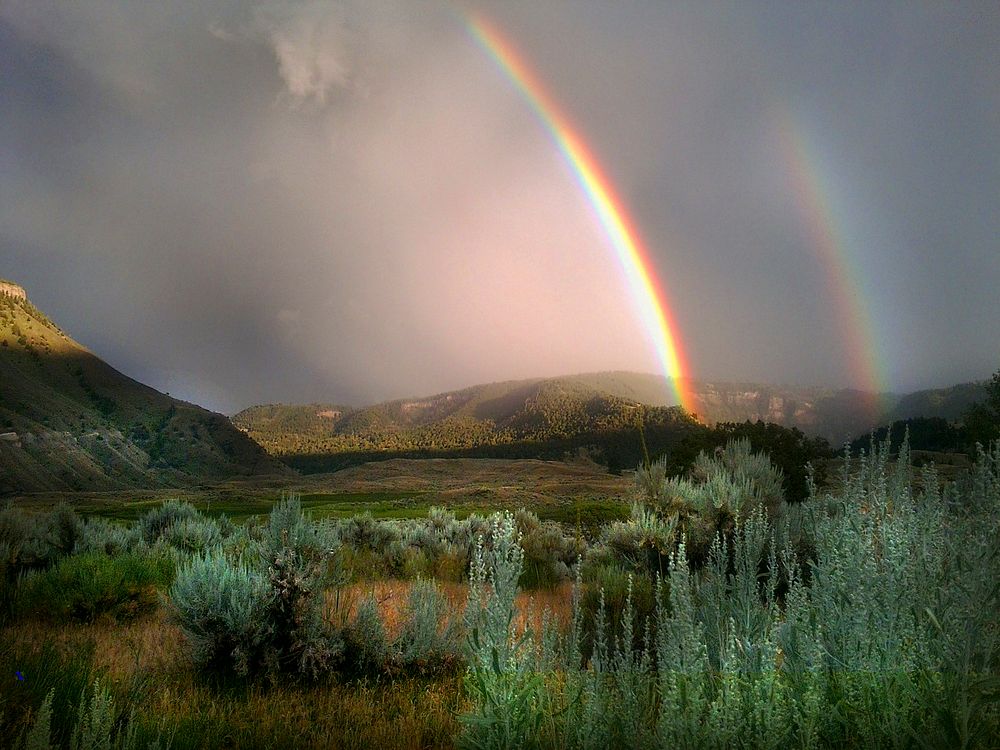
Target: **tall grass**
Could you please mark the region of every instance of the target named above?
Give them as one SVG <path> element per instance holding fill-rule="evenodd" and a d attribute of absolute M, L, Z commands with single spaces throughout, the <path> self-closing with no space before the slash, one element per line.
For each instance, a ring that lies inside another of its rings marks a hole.
<path fill-rule="evenodd" d="M 491 624 L 474 629 L 467 686 L 476 708 L 466 716 L 462 743 L 469 747 L 506 748 L 532 744 L 549 747 L 994 747 L 1000 732 L 998 649 L 1000 602 L 1000 446 L 981 453 L 973 473 L 963 483 L 941 490 L 931 470 L 925 472 L 917 492 L 905 452 L 890 466 L 887 442 L 847 467 L 839 492 L 810 498 L 802 525 L 809 554 L 801 557 L 788 542 L 789 529 L 766 502 L 756 502 L 715 534 L 704 564 L 693 570 L 683 540 L 670 556 L 667 575 L 658 578 L 653 616 L 642 623 L 636 615 L 631 584 L 616 629 L 609 626 L 603 591 L 599 597 L 589 658 L 580 651 L 581 594 L 574 595 L 573 626 L 567 634 L 540 634 L 533 661 L 524 637 L 509 627 L 516 568 L 521 561 L 512 527 L 499 526 L 501 557 L 481 557 L 471 581 L 476 621 Z"/>

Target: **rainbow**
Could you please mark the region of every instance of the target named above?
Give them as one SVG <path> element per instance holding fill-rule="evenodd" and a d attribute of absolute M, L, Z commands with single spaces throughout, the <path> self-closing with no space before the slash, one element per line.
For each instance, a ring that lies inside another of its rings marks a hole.
<path fill-rule="evenodd" d="M 872 324 L 863 290 L 862 276 L 853 259 L 843 233 L 839 227 L 831 187 L 825 179 L 804 130 L 790 112 L 784 111 L 779 118 L 781 148 L 800 212 L 809 235 L 810 242 L 823 266 L 836 310 L 838 327 L 842 332 L 852 379 L 860 389 L 876 395 L 885 391 L 887 379 L 880 362 Z"/>
<path fill-rule="evenodd" d="M 695 402 L 691 391 L 688 366 L 679 344 L 677 324 L 666 303 L 667 298 L 654 270 L 648 251 L 641 242 L 635 224 L 629 217 L 620 198 L 616 195 L 611 183 L 581 136 L 570 124 L 512 44 L 482 17 L 468 16 L 467 22 L 474 39 L 487 53 L 528 103 L 552 137 L 570 166 L 601 223 L 639 305 L 644 324 L 651 337 L 664 374 L 669 379 L 678 401 L 686 411 L 693 414 Z"/>

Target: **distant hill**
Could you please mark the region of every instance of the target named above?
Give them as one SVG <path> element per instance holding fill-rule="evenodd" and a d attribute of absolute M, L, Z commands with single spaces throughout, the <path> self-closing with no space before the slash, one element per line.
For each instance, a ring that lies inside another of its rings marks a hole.
<path fill-rule="evenodd" d="M 359 408 L 325 404 L 255 406 L 235 414 L 232 421 L 273 454 L 285 456 L 306 453 L 332 453 L 358 449 L 456 447 L 548 439 L 623 427 L 636 428 L 639 407 L 669 408 L 677 401 L 663 376 L 642 373 L 610 372 L 484 384 L 423 398 L 401 399 Z M 873 397 L 858 392 L 799 387 L 781 387 L 746 383 L 694 382 L 693 389 L 696 416 L 703 423 L 762 421 L 798 428 L 807 434 L 842 442 L 879 424 L 878 417 L 896 402 L 893 396 L 879 397 L 877 415 L 872 413 Z"/>
<path fill-rule="evenodd" d="M 625 431 L 635 435 L 640 406 L 647 424 L 658 424 L 661 437 L 666 423 L 675 431 L 693 423 L 680 415 L 671 389 L 660 375 L 625 372 L 610 372 L 485 384 L 423 398 L 401 399 L 359 408 L 328 404 L 255 406 L 235 414 L 233 422 L 273 454 L 301 469 L 335 468 L 343 464 L 322 458 L 350 455 L 369 458 L 385 453 L 408 456 L 431 452 L 469 455 L 493 447 L 489 455 L 520 456 L 509 446 L 557 441 L 586 445 L 584 437 Z M 905 395 L 865 393 L 857 390 L 741 383 L 694 381 L 690 383 L 697 419 L 705 425 L 762 421 L 800 430 L 808 437 L 822 437 L 837 447 L 893 420 L 929 416 L 959 417 L 969 403 L 984 397 L 983 385 L 971 384 Z"/>
<path fill-rule="evenodd" d="M 965 383 L 946 388 L 917 391 L 901 397 L 882 422 L 886 423 L 911 419 L 918 417 L 957 420 L 961 418 L 972 404 L 984 401 L 987 395 L 987 388 L 985 383 Z"/>
<path fill-rule="evenodd" d="M 37 491 L 101 490 L 177 486 L 212 478 L 265 473 L 287 473 L 289 468 L 274 460 L 224 416 L 172 398 L 121 374 L 63 333 L 46 315 L 35 307 L 16 283 L 0 281 L 0 494 Z"/>
<path fill-rule="evenodd" d="M 662 442 L 672 443 L 700 427 L 678 408 L 665 406 L 670 400 L 663 378 L 616 373 L 503 382 L 481 385 L 424 398 L 402 399 L 356 409 L 324 404 L 257 406 L 235 414 L 232 421 L 273 454 L 304 470 L 327 470 L 389 455 L 411 457 L 417 456 L 560 457 L 565 453 L 596 446 L 607 461 L 623 439 L 637 444 L 640 413 L 644 424 Z"/>

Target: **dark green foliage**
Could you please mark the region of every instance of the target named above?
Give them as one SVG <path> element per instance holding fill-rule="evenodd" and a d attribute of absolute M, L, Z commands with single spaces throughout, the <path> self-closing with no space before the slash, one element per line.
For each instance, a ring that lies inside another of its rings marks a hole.
<path fill-rule="evenodd" d="M 857 455 L 862 451 L 869 451 L 872 440 L 881 445 L 889 437 L 890 452 L 898 453 L 903 442 L 908 436 L 910 449 L 917 450 L 943 452 L 961 452 L 967 449 L 968 439 L 965 431 L 960 427 L 940 417 L 924 418 L 921 417 L 894 422 L 888 426 L 879 427 L 868 436 L 860 437 L 851 442 L 849 447 L 852 454 Z"/>
<path fill-rule="evenodd" d="M 370 461 L 394 458 L 459 457 L 561 459 L 584 450 L 610 466 L 635 465 L 628 457 L 638 451 L 637 410 L 641 407 L 646 428 L 661 450 L 671 446 L 686 433 L 700 426 L 677 407 L 641 406 L 634 399 L 600 391 L 601 384 L 587 382 L 585 377 L 480 386 L 428 399 L 423 409 L 413 410 L 404 402 L 391 402 L 353 411 L 336 408 L 265 406 L 247 410 L 233 418 L 255 438 L 294 468 L 306 473 L 332 471 Z M 320 417 L 321 413 L 338 413 L 335 418 Z"/>
<path fill-rule="evenodd" d="M 62 558 L 52 568 L 22 577 L 16 596 L 16 612 L 19 617 L 91 622 L 103 615 L 118 620 L 127 620 L 154 609 L 158 603 L 158 590 L 167 587 L 173 579 L 174 563 L 170 558 L 134 553 L 128 553 L 113 557 L 97 551 Z"/>
<path fill-rule="evenodd" d="M 100 673 L 93 665 L 94 649 L 92 642 L 62 654 L 54 642 L 46 640 L 36 647 L 6 639 L 0 639 L 0 669 L 6 680 L 11 679 L 0 692 L 4 709 L 0 716 L 0 732 L 5 739 L 3 744 L 10 746 L 15 739 L 29 730 L 29 718 L 33 722 L 47 696 L 52 692 L 51 735 L 55 747 L 64 747 L 69 743 L 76 718 L 80 698 Z M 11 676 L 20 671 L 24 679 L 16 682 Z"/>
<path fill-rule="evenodd" d="M 95 409 L 106 418 L 111 416 L 115 411 L 117 406 L 114 399 L 97 392 L 85 376 L 81 368 L 78 367 L 75 373 L 78 384 L 93 404 Z"/>
<path fill-rule="evenodd" d="M 800 502 L 808 496 L 806 465 L 811 464 L 815 467 L 822 467 L 823 460 L 834 457 L 829 445 L 823 438 L 810 438 L 796 428 L 786 428 L 776 424 L 749 421 L 741 423 L 721 423 L 708 430 L 692 433 L 686 437 L 674 448 L 665 454 L 668 476 L 680 476 L 691 470 L 699 453 L 712 453 L 734 439 L 748 439 L 754 451 L 766 453 L 774 465 L 782 472 L 785 495 L 788 502 Z M 823 473 L 817 473 L 816 480 L 821 483 L 824 478 Z M 657 455 L 660 451 L 651 451 L 651 455 Z"/>
<path fill-rule="evenodd" d="M 988 445 L 993 441 L 1000 440 L 1000 369 L 992 377 L 987 386 L 986 398 L 981 402 L 973 405 L 965 412 L 963 420 L 968 444 L 973 452 L 975 444 Z"/>

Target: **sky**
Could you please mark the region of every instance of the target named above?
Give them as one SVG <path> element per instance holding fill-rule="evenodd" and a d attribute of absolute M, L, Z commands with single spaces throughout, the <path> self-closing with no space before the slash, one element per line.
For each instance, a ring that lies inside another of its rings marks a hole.
<path fill-rule="evenodd" d="M 620 369 L 657 372 L 655 342 L 608 237 L 569 165 L 532 107 L 470 32 L 473 19 L 485 19 L 509 41 L 594 155 L 639 234 L 676 326 L 674 332 L 694 378 L 908 391 L 985 378 L 1000 367 L 1000 9 L 996 2 L 569 2 L 546 0 L 461 3 L 414 0 L 165 0 L 154 4 L 125 0 L 5 0 L 0 6 L 0 276 L 15 280 L 69 334 L 124 373 L 173 395 L 229 414 L 254 403 L 318 401 L 358 405 L 507 379 Z"/>

